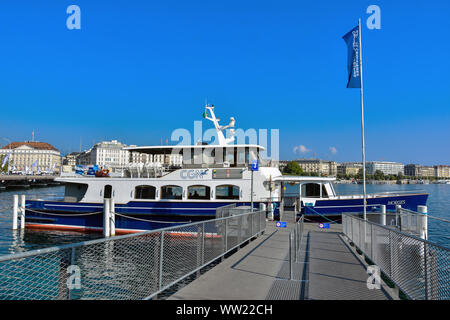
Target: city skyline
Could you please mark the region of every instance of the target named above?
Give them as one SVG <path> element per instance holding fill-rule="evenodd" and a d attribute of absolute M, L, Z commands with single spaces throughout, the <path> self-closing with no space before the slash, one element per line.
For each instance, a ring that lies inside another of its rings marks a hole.
<path fill-rule="evenodd" d="M 0 32 L 5 49 L 0 55 L 3 61 L 0 79 L 0 102 L 4 110 L 0 136 L 13 141 L 31 140 L 33 129 L 36 141 L 49 142 L 64 153 L 80 150 L 80 138 L 83 150 L 99 141 L 116 139 L 126 144 L 155 145 L 170 138 L 171 132 L 179 127 L 192 130 L 194 121 L 200 120 L 205 100 L 216 105 L 217 114 L 223 119 L 235 116 L 237 128 L 280 129 L 280 160 L 315 156 L 341 162 L 361 159 L 359 90 L 346 89 L 346 48 L 342 36 L 357 24 L 358 16 L 363 22 L 362 37 L 365 89 L 366 159 L 430 165 L 449 162 L 450 156 L 450 112 L 446 106 L 450 103 L 449 82 L 450 61 L 446 57 L 450 44 L 443 40 L 450 25 L 446 15 L 450 6 L 448 2 L 434 0 L 425 4 L 402 1 L 377 3 L 381 10 L 381 30 L 370 30 L 365 27 L 369 2 L 351 1 L 344 3 L 320 1 L 306 5 L 291 1 L 274 4 L 267 2 L 189 3 L 176 2 L 169 4 L 141 3 L 133 8 L 128 2 L 76 1 L 81 10 L 81 30 L 67 30 L 66 25 L 66 6 L 48 1 L 20 3 L 6 2 L 0 16 L 5 27 Z M 27 27 L 26 21 L 36 21 L 32 28 Z M 410 22 L 418 16 L 421 23 Z"/>

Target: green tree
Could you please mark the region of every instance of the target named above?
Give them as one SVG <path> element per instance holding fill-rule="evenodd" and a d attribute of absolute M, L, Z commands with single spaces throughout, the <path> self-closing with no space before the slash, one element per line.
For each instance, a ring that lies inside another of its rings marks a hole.
<path fill-rule="evenodd" d="M 376 170 L 374 175 L 374 179 L 377 180 L 384 180 L 385 178 L 384 173 L 380 170 Z"/>
<path fill-rule="evenodd" d="M 363 168 L 359 169 L 357 175 L 356 174 L 356 179 L 363 179 L 363 169 L 361 169 Z"/>
<path fill-rule="evenodd" d="M 302 169 L 298 163 L 294 161 L 290 161 L 286 166 L 283 171 L 284 174 L 295 175 L 302 175 L 303 171 Z"/>

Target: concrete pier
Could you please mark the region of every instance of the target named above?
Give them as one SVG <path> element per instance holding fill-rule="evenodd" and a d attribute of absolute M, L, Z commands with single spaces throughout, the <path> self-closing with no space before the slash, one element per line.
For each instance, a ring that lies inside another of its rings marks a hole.
<path fill-rule="evenodd" d="M 289 234 L 293 224 L 288 222 L 288 228 L 276 228 L 274 222 L 268 222 L 266 232 L 263 236 L 252 242 L 171 296 L 169 300 L 301 300 L 319 300 L 323 299 L 332 300 L 381 300 L 392 299 L 388 292 L 385 288 L 369 290 L 367 286 L 368 275 L 365 264 L 350 248 L 341 237 L 341 225 L 331 225 L 330 229 L 319 229 L 317 223 L 305 223 L 304 233 L 297 261 L 293 266 L 293 280 L 289 280 Z"/>
<path fill-rule="evenodd" d="M 59 176 L 51 175 L 8 175 L 0 174 L 0 190 L 4 190 L 16 188 L 44 187 L 55 185 L 59 185 L 60 183 L 53 180 Z"/>

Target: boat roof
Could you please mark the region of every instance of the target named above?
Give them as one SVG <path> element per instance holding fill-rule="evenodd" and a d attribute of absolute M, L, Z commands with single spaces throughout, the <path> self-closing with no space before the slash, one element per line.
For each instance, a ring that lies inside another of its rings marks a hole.
<path fill-rule="evenodd" d="M 255 148 L 261 150 L 265 150 L 265 148 L 259 145 L 251 144 L 231 144 L 227 145 L 171 145 L 149 146 L 131 146 L 122 148 L 129 151 L 136 151 L 143 152 L 148 151 L 153 152 L 157 152 L 161 151 L 162 152 L 174 149 L 200 149 L 223 148 Z"/>
<path fill-rule="evenodd" d="M 296 176 L 282 175 L 284 176 L 280 176 L 273 178 L 273 181 L 278 182 L 303 182 L 307 181 L 318 182 L 331 182 L 336 180 L 336 178 L 334 177 L 322 177 L 302 176 Z"/>

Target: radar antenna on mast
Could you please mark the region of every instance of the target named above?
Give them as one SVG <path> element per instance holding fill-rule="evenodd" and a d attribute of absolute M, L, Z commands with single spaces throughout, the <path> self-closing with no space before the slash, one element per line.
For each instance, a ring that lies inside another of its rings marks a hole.
<path fill-rule="evenodd" d="M 218 140 L 219 145 L 226 145 L 231 144 L 234 142 L 235 138 L 234 133 L 235 135 L 235 130 L 230 128 L 234 128 L 235 124 L 235 120 L 233 116 L 232 118 L 231 116 L 229 124 L 225 126 L 220 126 L 219 123 L 220 119 L 216 118 L 214 110 L 214 104 L 210 105 L 206 104 L 205 107 L 205 112 L 203 113 L 203 117 L 208 120 L 212 121 L 216 129 Z M 227 129 L 231 129 L 229 131 L 230 136 L 229 138 L 225 138 L 223 131 Z M 209 110 L 209 114 L 212 116 L 207 115 Z"/>

